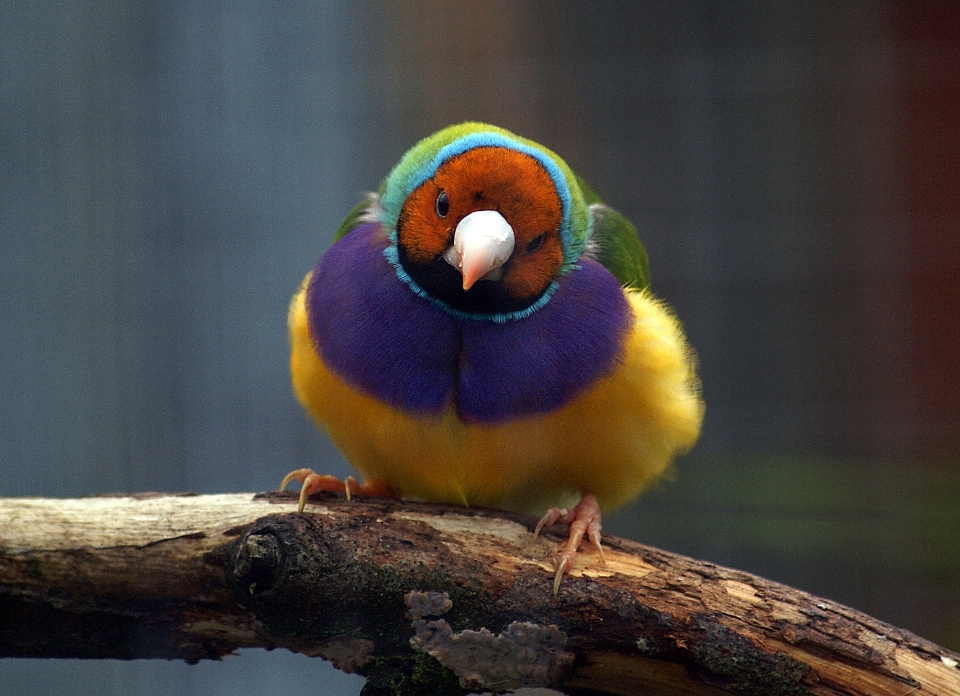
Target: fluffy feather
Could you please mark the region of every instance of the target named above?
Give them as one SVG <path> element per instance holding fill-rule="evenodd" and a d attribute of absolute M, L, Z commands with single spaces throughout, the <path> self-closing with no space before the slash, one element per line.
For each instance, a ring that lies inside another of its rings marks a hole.
<path fill-rule="evenodd" d="M 697 439 L 703 409 L 691 356 L 678 323 L 664 305 L 645 291 L 627 293 L 634 320 L 618 367 L 559 410 L 492 426 L 464 423 L 452 406 L 436 414 L 417 416 L 358 390 L 330 370 L 316 353 L 309 329 L 305 299 L 308 276 L 290 306 L 291 367 L 296 394 L 361 474 L 370 478 L 381 478 L 409 497 L 529 512 L 541 511 L 548 506 L 575 502 L 584 489 L 593 492 L 604 509 L 615 508 L 635 497 L 664 471 L 676 453 L 688 450 Z"/>

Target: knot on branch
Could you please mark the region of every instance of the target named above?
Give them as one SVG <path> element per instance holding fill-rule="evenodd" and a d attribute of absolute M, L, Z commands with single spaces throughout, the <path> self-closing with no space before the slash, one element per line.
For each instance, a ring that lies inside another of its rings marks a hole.
<path fill-rule="evenodd" d="M 233 579 L 237 586 L 246 588 L 248 593 L 252 595 L 257 591 L 266 591 L 273 587 L 276 581 L 278 573 L 284 561 L 283 550 L 279 541 L 272 533 L 252 533 L 245 537 L 242 544 L 237 551 L 232 570 Z"/>

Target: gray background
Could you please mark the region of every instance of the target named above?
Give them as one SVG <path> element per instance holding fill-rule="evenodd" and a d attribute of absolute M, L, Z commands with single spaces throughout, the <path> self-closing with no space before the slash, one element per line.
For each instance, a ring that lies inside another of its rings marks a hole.
<path fill-rule="evenodd" d="M 363 190 L 373 189 L 408 146 L 444 125 L 469 118 L 492 121 L 551 147 L 637 225 L 650 253 L 654 290 L 674 305 L 699 353 L 708 411 L 701 442 L 663 486 L 607 520 L 606 530 L 771 577 L 840 600 L 960 650 L 958 441 L 940 439 L 931 447 L 912 350 L 911 211 L 902 194 L 900 81 L 905 67 L 895 18 L 884 2 L 676 3 L 393 2 L 387 3 L 165 2 L 0 2 L 0 496 L 72 496 L 121 491 L 256 491 L 274 488 L 287 470 L 307 465 L 343 476 L 349 468 L 298 408 L 289 385 L 284 315 L 289 297 Z M 363 682 L 301 655 L 246 651 L 219 664 L 0 660 L 0 694 L 356 694 Z"/>

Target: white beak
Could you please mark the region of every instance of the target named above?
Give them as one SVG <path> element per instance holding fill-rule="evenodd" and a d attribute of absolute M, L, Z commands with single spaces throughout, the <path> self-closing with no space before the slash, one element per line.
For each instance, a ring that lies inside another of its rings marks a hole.
<path fill-rule="evenodd" d="M 455 230 L 453 245 L 443 253 L 443 258 L 462 273 L 464 291 L 469 290 L 478 280 L 485 279 L 497 280 L 502 276 L 501 266 L 509 259 L 514 249 L 515 239 L 512 228 L 501 214 L 492 210 L 482 210 L 471 213 L 462 219 Z"/>

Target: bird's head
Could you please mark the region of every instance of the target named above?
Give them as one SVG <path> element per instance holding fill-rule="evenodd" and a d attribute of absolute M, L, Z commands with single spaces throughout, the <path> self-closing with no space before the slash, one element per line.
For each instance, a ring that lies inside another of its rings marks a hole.
<path fill-rule="evenodd" d="M 382 221 L 391 234 L 391 252 L 399 276 L 418 292 L 456 312 L 499 318 L 523 315 L 548 301 L 558 276 L 568 271 L 582 252 L 588 232 L 589 213 L 574 176 L 560 158 L 544 148 L 501 129 L 482 124 L 471 123 L 450 127 L 424 140 L 408 152 L 390 174 L 381 190 Z"/>

